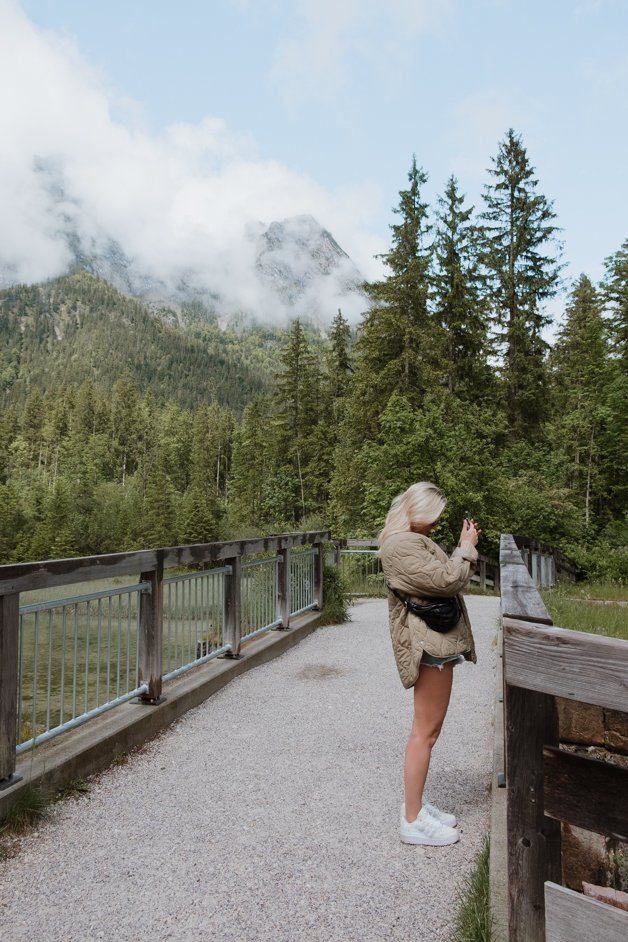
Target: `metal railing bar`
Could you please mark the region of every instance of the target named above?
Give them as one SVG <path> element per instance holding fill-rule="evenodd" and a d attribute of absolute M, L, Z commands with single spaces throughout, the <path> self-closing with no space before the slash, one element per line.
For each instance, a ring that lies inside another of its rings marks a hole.
<path fill-rule="evenodd" d="M 230 643 L 227 643 L 219 648 L 202 657 L 197 659 L 166 674 L 162 675 L 162 681 L 165 682 L 175 678 L 197 666 L 215 658 L 233 649 Z"/>
<path fill-rule="evenodd" d="M 67 611 L 64 607 L 62 619 L 62 634 L 61 657 L 60 695 L 60 723 L 63 723 L 63 721 L 65 710 L 65 672 L 67 625 Z"/>
<path fill-rule="evenodd" d="M 76 727 L 132 699 L 148 692 L 148 685 L 144 683 L 134 690 L 87 712 L 75 717 L 64 724 L 47 731 L 17 746 L 16 753 L 20 754 L 35 746 L 47 741 L 60 734 Z"/>
<path fill-rule="evenodd" d="M 245 635 L 242 635 L 242 641 L 248 641 L 268 631 L 281 625 L 281 619 L 275 619 L 274 621 L 268 624 Z"/>
<path fill-rule="evenodd" d="M 74 647 L 73 670 L 72 706 L 72 717 L 76 716 L 77 675 L 78 667 L 78 607 L 75 607 L 74 614 Z"/>
<path fill-rule="evenodd" d="M 379 550 L 371 549 L 341 550 L 340 551 L 340 555 L 378 555 Z"/>
<path fill-rule="evenodd" d="M 46 728 L 50 728 L 51 698 L 52 670 L 52 647 L 53 625 L 53 613 L 49 611 L 48 626 L 48 660 L 47 683 L 46 714 Z"/>
<path fill-rule="evenodd" d="M 102 621 L 102 599 L 98 599 L 97 614 L 97 658 L 96 681 L 96 706 L 99 706 L 100 702 L 100 686 L 101 664 L 101 643 Z"/>
<path fill-rule="evenodd" d="M 111 654 L 112 632 L 112 601 L 110 598 L 108 601 L 107 626 L 107 699 L 110 695 L 111 685 Z"/>
<path fill-rule="evenodd" d="M 130 652 L 131 638 L 131 607 L 130 603 L 127 607 L 127 640 L 126 663 L 126 687 L 128 691 L 130 680 L 130 658 L 131 650 Z"/>
<path fill-rule="evenodd" d="M 280 561 L 282 557 L 278 556 L 270 557 L 260 560 L 251 560 L 245 561 L 241 563 L 241 569 L 253 568 L 254 567 L 259 567 L 270 564 L 273 564 Z"/>
<path fill-rule="evenodd" d="M 24 658 L 24 629 L 23 618 L 19 616 L 19 635 L 18 644 L 19 648 L 18 661 L 18 686 L 17 723 L 18 739 L 20 738 L 22 725 L 22 694 L 23 688 Z"/>
<path fill-rule="evenodd" d="M 41 611 L 74 605 L 99 599 L 113 597 L 128 594 L 135 592 L 151 592 L 151 585 L 149 582 L 142 582 L 134 585 L 72 597 L 52 600 L 20 606 L 19 610 L 20 614 L 28 614 Z"/>
<path fill-rule="evenodd" d="M 189 580 L 199 579 L 209 575 L 226 574 L 232 574 L 232 567 L 228 565 L 226 566 L 202 571 L 164 578 L 163 580 L 163 584 L 171 584 Z"/>
<path fill-rule="evenodd" d="M 37 689 L 38 669 L 39 637 L 39 613 L 35 613 L 34 643 L 33 683 L 32 721 L 31 726 L 32 732 L 35 736 L 36 726 Z"/>
<path fill-rule="evenodd" d="M 89 692 L 89 660 L 90 638 L 90 601 L 86 601 L 86 639 L 85 662 L 85 679 L 84 702 L 84 713 L 88 712 L 89 708 L 88 696 Z"/>
<path fill-rule="evenodd" d="M 291 617 L 295 617 L 305 612 L 316 608 L 316 602 L 311 602 L 310 604 L 306 605 L 299 609 L 290 613 Z"/>

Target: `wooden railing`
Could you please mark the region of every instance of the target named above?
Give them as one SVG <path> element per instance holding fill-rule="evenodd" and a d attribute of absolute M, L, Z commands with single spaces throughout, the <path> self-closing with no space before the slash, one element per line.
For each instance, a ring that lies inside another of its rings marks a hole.
<path fill-rule="evenodd" d="M 472 578 L 472 584 L 477 585 L 481 590 L 492 589 L 496 590 L 499 588 L 500 570 L 499 562 L 494 559 L 480 555 L 477 562 L 475 572 Z M 342 569 L 341 564 L 341 554 L 350 553 L 357 556 L 361 553 L 365 554 L 374 554 L 379 548 L 378 541 L 372 537 L 365 539 L 334 539 L 335 555 L 335 564 Z M 447 553 L 451 552 L 452 547 L 443 547 Z"/>
<path fill-rule="evenodd" d="M 550 586 L 558 582 L 572 582 L 576 581 L 577 568 L 574 562 L 554 546 L 549 545 L 530 537 L 515 535 L 514 540 L 519 550 L 531 576 L 536 585 Z"/>
<path fill-rule="evenodd" d="M 509 925 L 509 942 L 570 942 L 593 939 L 605 942 L 624 942 L 628 937 L 628 913 L 561 886 L 561 822 L 628 841 L 628 769 L 560 749 L 556 696 L 628 713 L 628 641 L 554 627 L 512 536 L 502 535 L 500 556 L 503 630 L 505 759 L 506 763 Z"/>
<path fill-rule="evenodd" d="M 123 576 L 139 576 L 139 581 L 147 587 L 140 595 L 137 645 L 137 685 L 143 689 L 140 699 L 147 703 L 158 703 L 162 693 L 164 574 L 166 570 L 222 564 L 224 577 L 224 638 L 227 655 L 239 657 L 241 644 L 241 573 L 243 557 L 273 552 L 279 556 L 276 601 L 276 625 L 287 628 L 292 611 L 290 596 L 290 550 L 295 547 L 311 545 L 316 549 L 311 590 L 314 606 L 321 609 L 323 602 L 323 544 L 331 537 L 326 530 L 273 536 L 259 539 L 183 546 L 60 560 L 0 566 L 0 788 L 6 788 L 15 781 L 18 707 L 18 673 L 20 593 Z"/>

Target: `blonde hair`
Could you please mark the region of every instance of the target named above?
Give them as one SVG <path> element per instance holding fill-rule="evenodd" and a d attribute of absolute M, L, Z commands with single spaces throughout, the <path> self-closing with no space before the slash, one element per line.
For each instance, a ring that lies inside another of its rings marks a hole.
<path fill-rule="evenodd" d="M 394 498 L 386 518 L 384 526 L 378 535 L 378 540 L 380 544 L 393 533 L 411 530 L 411 524 L 431 524 L 436 522 L 441 515 L 446 505 L 447 500 L 442 491 L 434 484 L 424 481 L 413 484 L 404 492 Z"/>

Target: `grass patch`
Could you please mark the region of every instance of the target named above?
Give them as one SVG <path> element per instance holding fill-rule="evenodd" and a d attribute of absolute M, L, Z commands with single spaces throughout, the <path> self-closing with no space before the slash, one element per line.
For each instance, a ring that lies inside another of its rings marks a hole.
<path fill-rule="evenodd" d="M 489 866 L 490 840 L 487 834 L 482 848 L 475 861 L 473 868 L 457 891 L 455 921 L 452 942 L 491 942 L 493 920 L 490 905 L 490 889 Z"/>
<path fill-rule="evenodd" d="M 0 837 L 7 835 L 18 835 L 25 832 L 48 816 L 51 801 L 50 796 L 37 787 L 25 787 L 10 811 L 8 815 L 0 825 Z"/>
<path fill-rule="evenodd" d="M 555 625 L 564 628 L 614 637 L 628 640 L 628 606 L 619 604 L 615 599 L 605 602 L 589 600 L 600 596 L 572 595 L 572 587 L 559 586 L 553 589 L 542 589 L 541 595 Z"/>
<path fill-rule="evenodd" d="M 628 601 L 628 585 L 621 582 L 591 582 L 588 581 L 579 583 L 561 583 L 556 587 L 556 591 L 562 591 L 566 596 L 588 600 L 624 601 Z"/>
<path fill-rule="evenodd" d="M 0 860 L 9 859 L 18 851 L 20 838 L 49 818 L 51 807 L 56 803 L 71 798 L 78 799 L 90 791 L 90 784 L 83 779 L 73 779 L 54 792 L 34 786 L 25 786 L 6 817 L 0 823 Z"/>

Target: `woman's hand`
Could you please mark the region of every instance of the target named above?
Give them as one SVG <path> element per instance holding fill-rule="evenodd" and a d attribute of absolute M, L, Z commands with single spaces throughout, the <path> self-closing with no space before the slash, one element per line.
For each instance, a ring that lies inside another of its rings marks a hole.
<path fill-rule="evenodd" d="M 473 547 L 477 545 L 481 530 L 476 525 L 475 521 L 471 518 L 465 518 L 463 524 L 462 530 L 460 538 L 460 543 L 467 542 L 472 543 Z"/>

